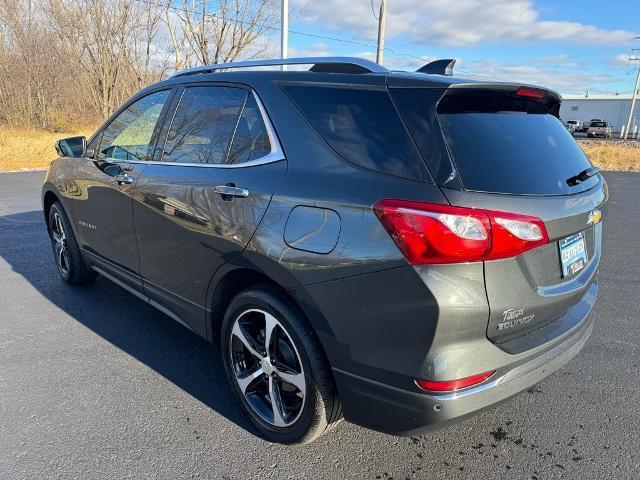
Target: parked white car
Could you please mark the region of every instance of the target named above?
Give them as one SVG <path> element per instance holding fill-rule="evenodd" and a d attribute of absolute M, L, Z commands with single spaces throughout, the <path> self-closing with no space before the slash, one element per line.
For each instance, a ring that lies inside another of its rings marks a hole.
<path fill-rule="evenodd" d="M 565 122 L 565 125 L 568 131 L 572 133 L 581 132 L 583 131 L 584 126 L 582 121 L 578 120 L 569 120 Z"/>
<path fill-rule="evenodd" d="M 587 137 L 597 137 L 610 138 L 612 134 L 612 127 L 610 123 L 605 121 L 592 121 L 587 131 Z"/>

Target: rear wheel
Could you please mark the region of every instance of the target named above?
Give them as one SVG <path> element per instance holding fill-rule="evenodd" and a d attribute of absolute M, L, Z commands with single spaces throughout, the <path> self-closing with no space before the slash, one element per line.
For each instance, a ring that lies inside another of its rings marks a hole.
<path fill-rule="evenodd" d="M 282 443 L 307 443 L 319 437 L 340 420 L 342 411 L 328 363 L 314 333 L 297 307 L 276 289 L 266 285 L 240 292 L 231 302 L 222 325 L 221 347 L 226 373 L 239 400 L 250 419 L 265 439 Z"/>
<path fill-rule="evenodd" d="M 70 284 L 79 284 L 91 281 L 96 277 L 96 273 L 88 267 L 82 256 L 68 217 L 62 206 L 59 202 L 55 202 L 50 208 L 48 216 L 48 230 L 52 245 L 54 257 L 58 271 L 64 281 Z"/>

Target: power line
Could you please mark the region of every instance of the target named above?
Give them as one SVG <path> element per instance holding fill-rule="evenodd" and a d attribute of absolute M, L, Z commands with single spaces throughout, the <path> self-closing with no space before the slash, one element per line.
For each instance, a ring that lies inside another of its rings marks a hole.
<path fill-rule="evenodd" d="M 290 20 L 295 18 L 302 14 L 305 10 L 309 7 L 313 0 L 308 0 L 305 5 L 296 12 L 292 14 L 288 15 Z"/>
<path fill-rule="evenodd" d="M 330 36 L 292 30 L 288 29 L 289 34 L 332 41 L 375 49 L 377 48 L 377 45 L 372 44 L 361 41 L 353 40 Z M 273 25 L 269 25 L 262 23 L 256 23 L 242 20 L 230 17 L 225 17 L 215 14 L 205 12 L 204 16 L 224 20 L 232 21 L 261 28 L 265 30 L 281 31 L 280 27 Z M 393 55 L 400 57 L 401 56 L 412 58 L 424 62 L 430 61 L 425 58 L 407 53 L 398 51 L 390 47 L 385 46 L 383 50 L 389 52 Z M 181 11 L 187 13 L 194 13 L 193 10 L 173 5 L 162 5 L 166 8 L 176 11 Z M 158 4 L 148 0 L 135 0 L 138 2 L 153 6 L 158 6 Z"/>
<path fill-rule="evenodd" d="M 380 18 L 376 15 L 375 10 L 373 6 L 373 0 L 370 0 L 370 2 L 372 13 L 374 17 L 376 20 L 377 22 L 379 19 Z"/>

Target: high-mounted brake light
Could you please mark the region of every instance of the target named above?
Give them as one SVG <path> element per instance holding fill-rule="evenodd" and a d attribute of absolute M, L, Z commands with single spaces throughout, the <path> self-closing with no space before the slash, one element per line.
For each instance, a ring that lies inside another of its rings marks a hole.
<path fill-rule="evenodd" d="M 496 370 L 492 370 L 481 374 L 450 381 L 439 381 L 417 380 L 415 381 L 418 386 L 423 389 L 432 392 L 448 392 L 455 391 L 470 387 L 482 383 L 494 374 Z"/>
<path fill-rule="evenodd" d="M 528 87 L 519 87 L 514 93 L 518 96 L 527 97 L 531 98 L 540 99 L 544 98 L 547 93 L 542 90 L 536 89 Z"/>
<path fill-rule="evenodd" d="M 510 213 L 401 200 L 381 200 L 372 207 L 374 211 L 387 231 L 406 258 L 412 265 L 480 261 L 512 257 L 548 242 L 548 238 L 544 224 L 539 218 Z"/>

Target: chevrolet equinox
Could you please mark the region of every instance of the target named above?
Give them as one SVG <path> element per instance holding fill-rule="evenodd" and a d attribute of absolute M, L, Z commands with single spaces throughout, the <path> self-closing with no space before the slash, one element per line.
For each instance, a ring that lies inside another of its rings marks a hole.
<path fill-rule="evenodd" d="M 558 119 L 561 96 L 548 89 L 513 83 L 482 82 L 452 77 L 449 60 L 434 61 L 415 72 L 393 72 L 366 60 L 355 58 L 304 58 L 214 65 L 185 70 L 132 96 L 91 138 L 73 137 L 56 142 L 59 158 L 51 163 L 42 191 L 44 212 L 58 271 L 65 282 L 75 284 L 91 281 L 100 273 L 202 337 L 218 344 L 224 368 L 237 400 L 261 435 L 274 442 L 297 443 L 312 441 L 343 419 L 369 428 L 398 435 L 412 435 L 458 421 L 532 386 L 577 355 L 594 328 L 590 313 L 596 299 L 602 232 L 601 215 L 608 194 L 605 182 Z M 246 69 L 284 64 L 310 65 L 309 70 Z"/>

